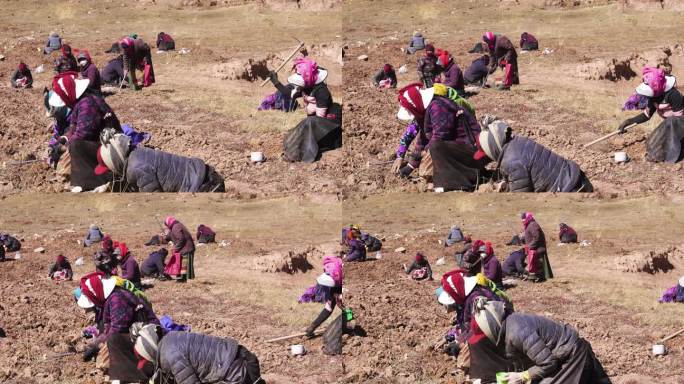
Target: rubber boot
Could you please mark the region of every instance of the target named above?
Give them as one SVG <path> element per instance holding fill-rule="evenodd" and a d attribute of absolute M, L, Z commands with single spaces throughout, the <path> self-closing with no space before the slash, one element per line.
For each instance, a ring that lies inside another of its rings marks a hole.
<path fill-rule="evenodd" d="M 306 335 L 308 338 L 312 338 L 315 336 L 314 331 L 324 322 L 329 318 L 332 313 L 332 312 L 327 310 L 324 308 L 313 322 L 306 330 Z"/>

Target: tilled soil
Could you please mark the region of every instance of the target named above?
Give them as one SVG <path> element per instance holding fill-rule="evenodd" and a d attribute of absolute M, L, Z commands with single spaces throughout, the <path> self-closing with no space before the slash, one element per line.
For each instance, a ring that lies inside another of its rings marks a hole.
<path fill-rule="evenodd" d="M 467 235 L 492 241 L 499 261 L 520 247 L 504 245 L 519 228 L 504 212 L 515 209 L 510 203 L 488 204 L 482 200 L 474 207 L 470 205 L 471 199 L 457 197 L 411 201 L 395 196 L 395 201 L 378 204 L 373 197 L 349 210 L 353 222 L 384 239 L 380 260 L 345 264 L 347 280 L 346 303 L 353 309 L 359 325 L 368 333 L 367 337 L 346 338 L 344 383 L 467 383 L 466 378 L 456 371 L 456 361 L 432 348 L 448 331 L 452 317 L 436 301 L 435 292 L 442 274 L 457 267 L 452 250 L 441 245 L 451 224 L 458 224 Z M 675 284 L 684 266 L 684 259 L 678 256 L 669 258 L 676 268 L 670 273 L 626 273 L 616 270 L 614 259 L 630 253 L 648 254 L 666 244 L 678 244 L 679 239 L 648 228 L 653 217 L 633 225 L 634 231 L 624 230 L 622 224 L 616 225 L 614 233 L 604 224 L 618 218 L 613 214 L 618 207 L 606 202 L 593 209 L 586 206 L 573 212 L 564 211 L 562 202 L 545 202 L 542 198 L 517 202 L 544 215 L 539 221 L 544 229 L 555 279 L 539 284 L 523 282 L 507 290 L 518 312 L 532 313 L 570 324 L 587 340 L 615 383 L 682 383 L 684 368 L 681 363 L 684 352 L 684 337 L 667 341 L 668 355 L 655 358 L 651 353 L 651 344 L 681 328 L 680 316 L 684 308 L 678 304 L 658 304 L 657 300 L 662 291 Z M 418 250 L 428 257 L 433 269 L 435 281 L 413 281 L 402 272 L 402 264 L 409 264 Z M 557 222 L 559 217 L 574 227 L 588 246 L 576 244 L 557 246 Z M 666 218 L 654 219 L 661 226 L 668 226 Z M 641 202 L 633 201 L 634 212 L 640 211 Z M 437 265 L 436 260 L 444 255 L 445 265 Z M 394 252 L 399 247 L 406 248 L 405 254 Z M 643 233 L 637 240 L 632 233 Z M 412 217 L 408 212 L 419 212 Z"/>
<path fill-rule="evenodd" d="M 480 117 L 490 113 L 507 120 L 517 135 L 529 137 L 561 155 L 578 163 L 589 177 L 599 194 L 644 195 L 655 193 L 684 191 L 684 184 L 678 176 L 682 169 L 682 164 L 651 163 L 645 160 L 645 144 L 647 132 L 640 128 L 629 134 L 600 143 L 588 149 L 582 149 L 582 145 L 609 132 L 604 131 L 604 127 L 614 123 L 590 114 L 582 103 L 568 105 L 560 103 L 544 88 L 560 87 L 581 82 L 565 72 L 553 73 L 552 68 L 577 61 L 579 53 L 565 47 L 563 51 L 549 56 L 536 52 L 518 56 L 522 83 L 508 92 L 486 89 L 469 98 Z M 377 32 L 376 36 L 365 41 L 351 42 L 346 50 L 344 71 L 347 87 L 345 91 L 345 144 L 351 147 L 355 167 L 353 175 L 344 181 L 347 188 L 367 194 L 380 193 L 384 191 L 426 191 L 425 183 L 400 180 L 390 172 L 390 164 L 406 124 L 395 118 L 399 108 L 396 90 L 378 90 L 371 85 L 373 74 L 386 63 L 391 63 L 397 71 L 405 63 L 408 73 L 398 75 L 399 87 L 419 80 L 416 71 L 416 56 L 408 56 L 401 51 L 405 42 L 396 39 L 396 34 L 384 34 Z M 450 50 L 463 70 L 479 55 L 465 53 L 474 45 L 471 41 L 449 39 L 445 48 Z M 611 156 L 616 151 L 626 151 L 632 160 L 625 164 L 616 164 Z M 587 83 L 594 92 L 601 92 L 600 88 L 611 88 L 615 86 L 610 81 Z M 356 60 L 362 53 L 370 56 L 367 61 Z M 552 75 L 551 83 L 544 84 L 544 79 Z M 491 78 L 503 76 L 499 70 Z M 438 34 L 435 45 L 442 41 Z"/>
<path fill-rule="evenodd" d="M 282 159 L 282 144 L 285 133 L 305 117 L 301 109 L 290 114 L 273 111 L 257 112 L 260 99 L 275 91 L 272 86 L 258 87 L 262 79 L 251 82 L 244 80 L 222 80 L 214 75 L 214 65 L 233 61 L 246 61 L 255 57 L 276 57 L 269 64 L 273 70 L 297 43 L 292 39 L 275 49 L 264 46 L 246 48 L 206 43 L 201 40 L 179 38 L 176 43 L 179 50 L 183 47 L 190 49 L 188 54 L 152 52 L 157 83 L 141 92 L 115 90 L 105 98 L 121 122 L 153 135 L 149 145 L 171 153 L 200 158 L 213 167 L 225 178 L 228 196 L 240 198 L 274 197 L 311 192 L 340 193 L 339 174 L 347 165 L 344 149 L 328 152 L 315 164 L 291 163 Z M 48 32 L 29 31 L 17 26 L 5 25 L 4 50 L 5 60 L 0 62 L 0 111 L 4 115 L 0 125 L 0 192 L 64 192 L 64 184 L 54 181 L 54 173 L 43 161 L 51 132 L 47 129 L 50 119 L 45 116 L 42 93 L 44 85 L 51 88 L 53 61 L 57 53 L 47 56 L 37 52 Z M 335 101 L 342 103 L 340 55 L 340 43 L 315 36 L 307 39 L 306 46 L 312 58 L 330 71 L 328 82 Z M 71 33 L 63 36 L 74 48 L 86 47 L 100 70 L 115 56 L 103 53 L 117 37 L 101 33 Z M 9 87 L 9 77 L 20 60 L 24 60 L 33 72 L 35 88 L 28 90 L 14 90 Z M 250 162 L 250 151 L 262 151 L 267 162 L 256 164 Z M 326 35 L 339 34 L 335 29 L 340 23 L 331 17 Z M 146 30 L 139 30 L 145 40 L 153 46 L 155 34 Z M 282 82 L 289 74 L 287 66 L 279 75 Z M 38 74 L 35 70 L 42 63 L 46 72 Z M 183 17 L 179 10 L 175 17 L 193 18 L 192 13 Z M 287 12 L 306 12 L 295 8 Z M 148 5 L 163 10 L 163 5 Z M 256 7 L 253 12 L 267 12 Z M 199 12 L 190 7 L 188 12 Z M 223 37 L 211 35 L 211 39 Z"/>

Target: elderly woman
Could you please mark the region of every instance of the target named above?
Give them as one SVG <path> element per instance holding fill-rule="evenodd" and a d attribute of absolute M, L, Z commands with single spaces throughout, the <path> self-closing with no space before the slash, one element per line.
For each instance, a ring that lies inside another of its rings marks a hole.
<path fill-rule="evenodd" d="M 391 64 L 386 63 L 373 77 L 373 83 L 375 87 L 384 88 L 396 88 L 397 84 L 397 79 L 396 74 L 394 69 Z"/>
<path fill-rule="evenodd" d="M 484 168 L 485 163 L 481 158 L 477 160 L 473 159 L 476 149 L 476 139 L 480 132 L 480 126 L 477 122 L 472 107 L 453 90 L 438 83 L 433 88 L 421 89 L 421 84 L 415 83 L 402 88 L 399 92 L 400 109 L 397 116 L 401 120 L 414 122 L 417 131 L 413 159 L 398 171 L 402 177 L 407 177 L 427 158 L 427 163 L 432 163 L 432 177 L 435 188 L 440 187 L 446 190 L 456 190 L 473 191 L 481 178 L 486 172 Z M 398 169 L 403 160 L 398 156 L 393 169 Z"/>
<path fill-rule="evenodd" d="M 285 159 L 292 162 L 304 162 L 309 163 L 319 160 L 323 152 L 341 147 L 342 143 L 341 125 L 342 113 L 340 105 L 333 102 L 332 96 L 325 81 L 328 75 L 328 71 L 318 66 L 316 62 L 306 57 L 295 60 L 295 69 L 296 73 L 288 77 L 288 83 L 292 85 L 291 98 L 295 100 L 300 97 L 303 99 L 304 107 L 307 117 L 296 126 L 287 132 L 283 141 Z M 272 83 L 282 92 L 286 92 L 287 88 L 279 82 L 276 74 L 272 73 L 270 78 Z"/>
<path fill-rule="evenodd" d="M 411 39 L 407 48 L 406 51 L 407 54 L 413 54 L 420 50 L 424 50 L 426 46 L 426 42 L 420 31 L 416 31 Z"/>
<path fill-rule="evenodd" d="M 507 123 L 493 116 L 487 115 L 482 121 L 483 130 L 478 137 L 478 150 L 473 157 L 477 160 L 487 158 L 497 163 L 497 171 L 503 180 L 507 182 L 508 190 L 512 192 L 593 192 L 593 187 L 584 173 L 576 163 L 564 158 L 545 147 L 528 138 L 520 136 L 514 136 L 511 129 Z"/>
<path fill-rule="evenodd" d="M 150 46 L 141 39 L 135 37 L 129 36 L 125 37 L 118 42 L 119 48 L 123 55 L 124 70 L 128 77 L 128 85 L 135 90 L 141 89 L 136 77 L 136 70 L 143 70 L 143 77 L 142 86 L 145 87 L 151 86 L 155 81 L 151 52 Z"/>
<path fill-rule="evenodd" d="M 107 278 L 103 273 L 95 272 L 81 278 L 79 287 L 74 292 L 78 306 L 89 311 L 95 310 L 95 319 L 100 333 L 88 346 L 83 353 L 84 362 L 90 360 L 98 354 L 102 346 L 106 344 L 110 362 L 108 373 L 111 380 L 119 380 L 127 382 L 147 382 L 147 377 L 137 370 L 137 360 L 133 353 L 133 345 L 129 334 L 134 323 L 153 324 L 160 325 L 159 321 L 143 293 L 133 287 L 129 281 L 114 277 Z"/>
<path fill-rule="evenodd" d="M 499 358 L 503 353 L 509 360 L 509 367 L 516 365 L 525 370 L 507 372 L 503 379 L 510 384 L 527 384 L 531 383 L 548 384 L 610 384 L 611 381 L 593 352 L 590 343 L 580 337 L 576 330 L 566 324 L 558 323 L 546 317 L 522 313 L 509 313 L 504 302 L 479 299 L 474 306 L 474 319 L 480 334 L 485 336 L 496 348 L 489 351 L 484 357 Z"/>
<path fill-rule="evenodd" d="M 164 335 L 160 327 L 153 325 L 147 325 L 135 332 L 135 351 L 140 358 L 138 368 L 147 363 L 154 365 L 157 376 L 162 382 L 172 382 L 178 384 L 217 383 L 252 384 L 266 384 L 261 377 L 259 362 L 256 356 L 245 347 L 232 338 L 222 338 L 196 333 L 173 331 Z"/>
<path fill-rule="evenodd" d="M 674 163 L 680 161 L 682 157 L 681 144 L 684 137 L 684 98 L 676 86 L 676 77 L 667 75 L 660 69 L 645 66 L 643 70 L 643 82 L 635 90 L 635 94 L 630 97 L 623 109 L 642 109 L 643 113 L 626 120 L 619 125 L 618 130 L 621 134 L 628 127 L 646 122 L 657 112 L 664 120 L 649 136 L 646 143 L 647 153 L 647 159 L 656 162 L 669 162 Z"/>
<path fill-rule="evenodd" d="M 101 88 L 102 82 L 101 78 L 100 73 L 94 63 L 93 63 L 89 54 L 86 50 L 78 54 L 78 66 L 80 70 L 80 78 L 89 80 L 88 89 L 92 92 L 97 95 L 101 95 Z"/>
<path fill-rule="evenodd" d="M 69 262 L 66 257 L 60 254 L 56 258 L 55 262 L 50 266 L 48 273 L 48 277 L 53 280 L 72 280 L 73 276 L 73 271 L 71 266 Z"/>

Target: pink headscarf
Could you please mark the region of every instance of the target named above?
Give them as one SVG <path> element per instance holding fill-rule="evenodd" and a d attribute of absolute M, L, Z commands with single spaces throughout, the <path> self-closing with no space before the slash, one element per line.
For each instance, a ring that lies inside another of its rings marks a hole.
<path fill-rule="evenodd" d="M 170 229 L 172 225 L 176 222 L 176 220 L 174 216 L 168 216 L 165 220 L 165 225 Z"/>
<path fill-rule="evenodd" d="M 662 95 L 665 89 L 666 83 L 665 73 L 660 69 L 652 67 L 644 67 L 642 71 L 643 80 L 653 91 L 653 96 L 656 97 Z"/>
<path fill-rule="evenodd" d="M 489 31 L 488 31 L 483 35 L 483 39 L 488 45 L 491 51 L 494 48 L 495 44 L 495 35 L 493 32 Z"/>
<path fill-rule="evenodd" d="M 325 273 L 332 277 L 335 282 L 336 286 L 341 286 L 344 278 L 343 269 L 343 265 L 342 261 L 339 257 L 331 256 L 325 256 L 323 259 L 323 269 Z"/>
<path fill-rule="evenodd" d="M 312 87 L 316 83 L 318 75 L 318 67 L 316 62 L 310 59 L 306 58 L 299 58 L 295 60 L 295 64 L 296 72 L 303 78 L 305 87 L 308 88 Z"/>
<path fill-rule="evenodd" d="M 530 212 L 525 212 L 523 219 L 523 227 L 526 228 L 530 222 L 534 221 L 535 220 L 532 213 Z"/>

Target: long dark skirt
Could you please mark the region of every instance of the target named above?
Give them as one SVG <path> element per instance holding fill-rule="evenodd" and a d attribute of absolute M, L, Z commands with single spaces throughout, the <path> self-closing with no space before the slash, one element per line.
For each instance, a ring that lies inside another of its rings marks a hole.
<path fill-rule="evenodd" d="M 469 375 L 472 379 L 479 378 L 485 383 L 496 382 L 496 372 L 508 372 L 513 370 L 512 363 L 506 359 L 503 352 L 492 342 L 488 338 L 484 338 L 473 344 L 468 344 L 470 355 L 470 362 Z"/>
<path fill-rule="evenodd" d="M 611 384 L 610 380 L 603 368 L 602 365 L 595 356 L 590 344 L 585 339 L 579 339 L 574 347 L 570 356 L 562 365 L 560 370 L 554 377 L 541 380 L 538 384 Z"/>
<path fill-rule="evenodd" d="M 110 364 L 108 371 L 111 380 L 119 380 L 123 382 L 147 382 L 149 378 L 146 373 L 137 369 L 138 360 L 135 355 L 134 350 L 134 344 L 131 340 L 130 334 L 117 333 L 110 336 L 107 340 L 107 346 L 109 353 Z"/>
<path fill-rule="evenodd" d="M 471 146 L 451 142 L 439 141 L 434 141 L 430 146 L 429 151 L 433 164 L 433 182 L 435 187 L 441 187 L 447 190 L 454 190 L 473 191 L 478 183 L 480 178 L 485 176 L 484 162 L 474 160 L 473 155 L 476 149 Z"/>
<path fill-rule="evenodd" d="M 675 163 L 682 160 L 682 142 L 684 139 L 684 116 L 680 117 L 670 117 L 664 120 L 649 136 L 646 143 L 647 154 L 646 159 L 653 162 L 666 162 Z"/>
<path fill-rule="evenodd" d="M 339 104 L 334 104 L 329 113 L 335 115 L 336 119 L 331 119 L 314 116 L 308 116 L 286 134 L 283 142 L 285 159 L 294 162 L 303 162 L 310 163 L 319 160 L 323 152 L 339 148 L 342 146 L 341 115 L 341 108 Z"/>
<path fill-rule="evenodd" d="M 108 172 L 100 176 L 96 176 L 94 172 L 95 168 L 98 164 L 97 159 L 97 151 L 100 145 L 99 141 L 72 140 L 69 144 L 69 153 L 71 160 L 71 167 L 70 178 L 72 186 L 79 186 L 86 190 L 91 190 L 112 180 L 112 173 Z"/>

